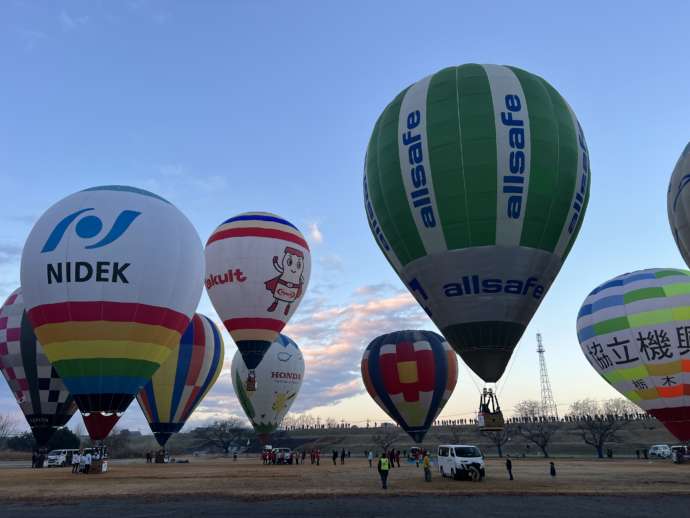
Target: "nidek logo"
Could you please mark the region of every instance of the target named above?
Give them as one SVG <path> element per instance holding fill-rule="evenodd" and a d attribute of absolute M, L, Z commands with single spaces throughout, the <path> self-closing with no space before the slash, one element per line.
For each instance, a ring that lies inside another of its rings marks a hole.
<path fill-rule="evenodd" d="M 107 245 L 115 241 L 124 234 L 131 224 L 141 213 L 137 211 L 127 210 L 123 210 L 118 216 L 109 231 L 101 239 L 94 243 L 85 246 L 84 249 L 96 249 Z M 61 220 L 54 228 L 43 247 L 40 253 L 45 253 L 54 251 L 60 243 L 65 233 L 74 221 L 87 212 L 95 210 L 92 208 L 87 208 L 73 212 Z M 89 239 L 94 238 L 100 234 L 103 228 L 103 223 L 101 219 L 94 215 L 89 214 L 83 217 L 76 222 L 74 230 L 77 236 L 83 239 Z"/>
<path fill-rule="evenodd" d="M 123 210 L 117 217 L 109 230 L 103 234 L 103 223 L 100 218 L 92 214 L 83 215 L 95 208 L 86 208 L 74 212 L 65 217 L 56 225 L 43 246 L 40 253 L 48 253 L 56 250 L 68 230 L 73 226 L 75 234 L 82 240 L 90 240 L 104 235 L 90 244 L 84 245 L 84 249 L 90 250 L 104 247 L 114 242 L 124 234 L 133 222 L 141 213 L 133 210 Z M 97 261 L 93 262 L 82 260 L 51 263 L 46 264 L 47 284 L 82 283 L 89 281 L 128 284 L 129 282 L 125 273 L 130 264 L 129 262 L 109 261 Z"/>

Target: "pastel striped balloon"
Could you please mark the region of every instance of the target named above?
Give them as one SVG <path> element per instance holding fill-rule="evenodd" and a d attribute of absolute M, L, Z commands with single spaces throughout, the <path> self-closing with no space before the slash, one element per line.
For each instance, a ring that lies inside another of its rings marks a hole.
<path fill-rule="evenodd" d="M 35 437 L 38 446 L 43 447 L 50 439 L 57 428 L 65 425 L 77 409 L 73 399 L 59 376 L 46 357 L 43 348 L 37 339 L 26 313 L 21 288 L 11 294 L 0 309 L 0 368 Z"/>
<path fill-rule="evenodd" d="M 457 382 L 457 356 L 446 340 L 437 334 L 430 331 L 399 331 L 380 336 L 373 340 L 366 349 L 361 362 L 362 377 L 366 388 L 370 395 L 381 408 L 409 434 L 415 442 L 420 443 L 430 427 L 451 396 Z"/>
<path fill-rule="evenodd" d="M 103 440 L 139 391 L 176 347 L 194 312 L 202 292 L 203 262 L 201 242 L 192 224 L 176 207 L 153 193 L 128 186 L 101 186 L 81 191 L 64 198 L 46 211 L 32 229 L 22 253 L 21 280 L 29 317 L 48 358 L 74 397 L 92 439 Z"/>
<path fill-rule="evenodd" d="M 171 435 L 180 431 L 192 413 L 215 383 L 223 367 L 224 353 L 224 346 L 221 334 L 216 324 L 204 315 L 197 313 L 192 320 L 182 336 L 178 346 L 138 394 L 137 398 L 152 431 L 159 444 L 164 447 Z"/>
<path fill-rule="evenodd" d="M 579 232 L 588 201 L 590 180 L 589 157 L 583 132 L 572 109 L 558 92 L 542 78 L 515 67 L 471 64 L 443 69 L 404 89 L 385 109 L 375 124 L 367 151 L 363 187 L 365 208 L 372 233 L 391 266 L 469 367 L 488 383 L 499 380 L 519 339 L 559 271 Z"/>
<path fill-rule="evenodd" d="M 625 396 L 658 419 L 682 442 L 690 441 L 690 272 L 685 270 L 667 269 L 648 269 L 621 275 L 599 286 L 585 299 L 577 318 L 577 333 L 583 352 L 592 366 L 610 384 Z"/>
<path fill-rule="evenodd" d="M 255 369 L 272 343 L 296 310 L 302 299 L 309 281 L 311 266 L 309 246 L 300 231 L 290 222 L 274 214 L 263 212 L 252 212 L 238 215 L 223 222 L 211 235 L 206 245 L 206 289 L 213 304 L 236 344 L 248 369 Z"/>

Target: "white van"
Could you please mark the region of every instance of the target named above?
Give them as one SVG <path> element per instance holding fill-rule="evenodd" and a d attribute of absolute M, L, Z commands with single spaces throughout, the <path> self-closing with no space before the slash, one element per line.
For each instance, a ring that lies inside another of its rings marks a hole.
<path fill-rule="evenodd" d="M 71 464 L 73 453 L 80 451 L 77 449 L 62 449 L 58 450 L 53 450 L 48 453 L 47 459 L 47 463 L 46 463 L 48 467 L 64 467 Z"/>
<path fill-rule="evenodd" d="M 660 445 L 655 445 L 651 446 L 648 453 L 650 457 L 667 458 L 671 457 L 671 448 L 666 444 L 662 444 Z"/>
<path fill-rule="evenodd" d="M 475 481 L 479 481 L 483 479 L 485 475 L 484 457 L 478 447 L 471 445 L 448 444 L 448 445 L 439 445 L 437 457 L 440 474 L 444 477 L 448 476 L 457 479 L 463 478 Z"/>

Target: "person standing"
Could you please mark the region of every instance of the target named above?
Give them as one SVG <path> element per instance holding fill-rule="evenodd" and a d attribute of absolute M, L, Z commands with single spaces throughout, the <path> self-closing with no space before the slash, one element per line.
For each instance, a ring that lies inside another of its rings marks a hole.
<path fill-rule="evenodd" d="M 395 460 L 398 468 L 400 468 L 400 458 L 401 454 L 400 450 L 396 450 L 395 453 Z"/>
<path fill-rule="evenodd" d="M 317 449 L 316 452 L 316 465 L 319 466 L 320 464 L 320 449 Z"/>
<path fill-rule="evenodd" d="M 32 454 L 32 468 L 36 468 L 37 467 L 38 459 L 38 454 L 36 450 L 34 450 Z"/>
<path fill-rule="evenodd" d="M 555 465 L 553 461 L 551 461 L 550 464 L 550 473 L 551 477 L 556 477 L 556 470 Z"/>
<path fill-rule="evenodd" d="M 372 469 L 373 459 L 373 452 L 370 450 L 367 455 L 368 462 L 369 464 L 369 468 Z"/>
<path fill-rule="evenodd" d="M 333 450 L 332 453 L 332 459 L 333 465 L 337 465 L 337 460 L 338 454 L 337 450 Z"/>
<path fill-rule="evenodd" d="M 346 453 L 344 448 L 342 448 L 340 455 L 341 465 L 344 465 L 345 463 L 345 461 Z"/>
<path fill-rule="evenodd" d="M 84 472 L 85 474 L 89 474 L 92 461 L 92 456 L 90 452 L 87 452 L 84 459 Z"/>
<path fill-rule="evenodd" d="M 431 464 L 430 459 L 428 453 L 425 453 L 423 460 L 424 478 L 426 482 L 431 482 Z"/>
<path fill-rule="evenodd" d="M 513 474 L 512 471 L 512 461 L 510 457 L 511 456 L 507 456 L 506 463 L 506 469 L 508 473 L 509 477 L 509 480 L 514 480 Z"/>
<path fill-rule="evenodd" d="M 72 458 L 72 473 L 79 473 L 80 455 L 79 451 L 77 451 L 73 453 Z"/>
<path fill-rule="evenodd" d="M 389 459 L 384 452 L 382 453 L 379 459 L 378 464 L 378 470 L 381 480 L 382 485 L 382 489 L 387 489 L 387 480 L 391 464 Z"/>
<path fill-rule="evenodd" d="M 390 465 L 390 468 L 393 468 L 395 465 L 395 451 L 396 450 L 392 449 L 388 452 L 388 457 Z"/>

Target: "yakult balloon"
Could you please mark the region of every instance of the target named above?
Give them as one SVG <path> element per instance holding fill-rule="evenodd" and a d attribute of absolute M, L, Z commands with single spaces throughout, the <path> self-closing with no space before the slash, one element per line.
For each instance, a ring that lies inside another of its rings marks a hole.
<path fill-rule="evenodd" d="M 678 161 L 675 167 L 670 180 L 667 197 L 667 209 L 669 221 L 675 241 L 686 264 L 690 267 L 690 189 L 687 188 L 690 183 L 690 142 L 685 148 Z"/>
<path fill-rule="evenodd" d="M 589 154 L 582 129 L 571 107 L 549 83 L 537 76 L 512 66 L 468 64 L 441 70 L 406 88 L 387 106 L 376 123 L 367 150 L 364 179 L 364 205 L 375 240 L 397 274 L 469 367 L 486 382 L 496 382 L 504 371 L 514 349 L 560 269 L 576 239 L 585 214 L 590 186 Z"/>
<path fill-rule="evenodd" d="M 21 288 L 11 294 L 0 309 L 0 368 L 32 431 L 38 447 L 44 447 L 58 428 L 65 425 L 76 411 L 77 407 L 63 382 L 46 357 L 43 348 L 37 339 L 26 313 Z"/>
<path fill-rule="evenodd" d="M 296 398 L 302 384 L 305 366 L 303 357 L 296 343 L 288 337 L 281 334 L 266 352 L 262 361 L 251 375 L 256 377 L 257 391 L 245 391 L 245 378 L 250 375 L 250 370 L 245 364 L 239 350 L 234 356 L 231 368 L 233 386 L 240 402 L 255 431 L 263 442 L 267 441 L 270 434 L 276 430 Z"/>
<path fill-rule="evenodd" d="M 75 399 L 92 440 L 103 440 L 135 396 L 178 344 L 200 299 L 203 282 L 203 253 L 198 235 L 189 220 L 174 206 L 164 199 L 150 192 L 126 186 L 102 186 L 84 190 L 68 196 L 48 209 L 33 227 L 24 248 L 21 265 L 22 287 L 29 317 L 48 358 Z"/>
<path fill-rule="evenodd" d="M 596 287 L 584 301 L 577 318 L 577 333 L 583 353 L 594 369 L 613 387 L 630 400 L 661 421 L 678 440 L 685 442 L 690 441 L 690 368 L 690 271 L 675 269 L 648 269 L 621 275 Z"/>
<path fill-rule="evenodd" d="M 241 214 L 226 221 L 213 232 L 206 245 L 206 288 L 213 305 L 236 344 L 250 374 L 258 366 L 267 350 L 296 310 L 307 288 L 311 269 L 310 251 L 307 243 L 300 231 L 290 222 L 273 214 L 261 212 Z M 248 378 L 246 389 L 251 391 L 256 389 L 252 379 Z"/>

